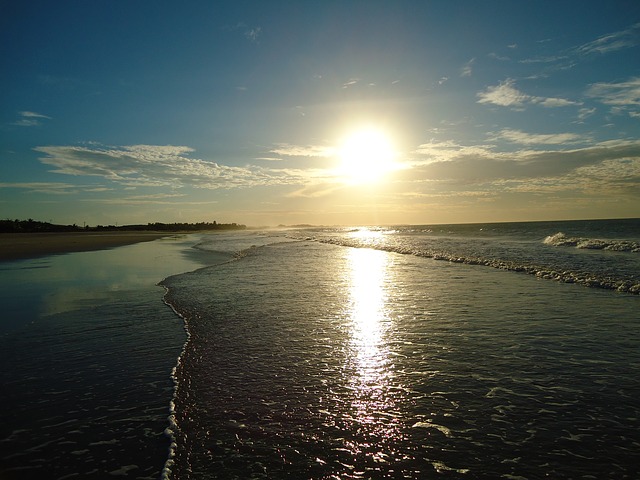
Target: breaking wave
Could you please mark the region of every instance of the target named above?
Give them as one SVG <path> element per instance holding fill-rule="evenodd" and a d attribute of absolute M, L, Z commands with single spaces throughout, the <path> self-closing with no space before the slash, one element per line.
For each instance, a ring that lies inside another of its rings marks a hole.
<path fill-rule="evenodd" d="M 546 237 L 543 242 L 545 244 L 558 247 L 575 247 L 581 249 L 603 250 L 610 251 L 627 252 L 640 253 L 640 243 L 626 240 L 599 239 L 591 238 L 569 237 L 561 232 Z"/>
<path fill-rule="evenodd" d="M 485 266 L 503 270 L 529 274 L 545 280 L 552 280 L 565 283 L 572 283 L 588 287 L 613 290 L 623 293 L 640 294 L 640 282 L 635 278 L 627 278 L 596 273 L 573 268 L 534 263 L 523 260 L 513 260 L 482 255 L 464 254 L 408 244 L 363 241 L 357 238 L 347 238 L 343 236 L 333 237 L 306 237 L 299 240 L 309 240 L 355 248 L 369 248 L 402 254 L 407 254 L 425 258 L 469 265 Z M 638 246 L 635 242 L 617 241 L 616 245 L 620 248 L 627 244 Z M 632 249 L 623 251 L 638 251 Z"/>

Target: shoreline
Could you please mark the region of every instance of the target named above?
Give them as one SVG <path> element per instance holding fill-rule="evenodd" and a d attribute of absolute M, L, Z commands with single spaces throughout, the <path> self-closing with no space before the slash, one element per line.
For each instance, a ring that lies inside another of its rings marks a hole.
<path fill-rule="evenodd" d="M 0 234 L 0 262 L 19 260 L 58 254 L 77 252 L 102 250 L 142 242 L 150 241 L 179 234 L 174 232 L 118 232 L 108 231 L 106 232 L 92 232 L 28 233 L 6 233 Z"/>

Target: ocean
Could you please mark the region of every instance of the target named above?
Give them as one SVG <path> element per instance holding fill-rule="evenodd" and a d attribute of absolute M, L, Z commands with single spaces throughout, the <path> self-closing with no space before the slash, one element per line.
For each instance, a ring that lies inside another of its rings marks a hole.
<path fill-rule="evenodd" d="M 620 220 L 380 227 L 314 228 L 198 234 L 114 249 L 0 264 L 0 284 L 6 306 L 0 348 L 4 394 L 0 478 L 153 478 L 176 479 L 254 478 L 329 479 L 390 478 L 536 479 L 540 478 L 631 479 L 640 477 L 640 219 Z"/>

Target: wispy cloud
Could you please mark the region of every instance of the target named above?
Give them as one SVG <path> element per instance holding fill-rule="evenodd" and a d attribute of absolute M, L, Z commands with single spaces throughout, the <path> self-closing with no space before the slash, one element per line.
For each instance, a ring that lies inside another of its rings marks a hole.
<path fill-rule="evenodd" d="M 272 149 L 270 152 L 278 155 L 287 156 L 310 157 L 330 157 L 336 154 L 335 148 L 326 146 L 310 145 L 303 146 L 287 144 L 278 144 L 276 148 Z"/>
<path fill-rule="evenodd" d="M 12 125 L 29 127 L 41 125 L 41 120 L 46 119 L 51 119 L 51 117 L 39 113 L 28 111 L 18 111 L 19 119 L 12 123 Z"/>
<path fill-rule="evenodd" d="M 115 198 L 96 198 L 90 199 L 92 202 L 113 205 L 176 205 L 176 199 L 182 198 L 187 196 L 186 194 L 176 193 L 160 193 L 156 194 L 140 195 L 127 196 Z M 180 201 L 179 205 L 208 204 L 213 204 L 218 202 L 216 201 L 200 202 L 184 202 Z"/>
<path fill-rule="evenodd" d="M 584 44 L 576 48 L 575 51 L 584 55 L 601 54 L 605 54 L 622 49 L 632 47 L 640 44 L 640 23 L 637 23 L 627 29 L 601 36 L 595 40 Z"/>
<path fill-rule="evenodd" d="M 262 27 L 258 26 L 250 26 L 244 22 L 240 22 L 233 26 L 227 26 L 223 27 L 224 30 L 231 31 L 240 31 L 244 36 L 248 40 L 253 43 L 258 43 L 261 36 L 263 32 Z"/>
<path fill-rule="evenodd" d="M 253 42 L 257 42 L 262 33 L 262 28 L 260 27 L 253 27 L 255 28 L 250 28 L 246 30 L 245 30 L 244 34 L 246 38 Z"/>
<path fill-rule="evenodd" d="M 578 122 L 582 122 L 587 118 L 591 116 L 596 112 L 596 108 L 580 108 L 578 114 Z"/>
<path fill-rule="evenodd" d="M 609 54 L 624 49 L 634 47 L 640 44 L 640 23 L 636 23 L 628 28 L 615 32 L 600 36 L 594 40 L 553 53 L 519 60 L 522 64 L 542 64 L 546 66 L 545 72 L 537 76 L 547 76 L 551 71 L 571 69 L 579 63 L 597 56 Z"/>
<path fill-rule="evenodd" d="M 573 144 L 588 140 L 581 135 L 570 133 L 540 134 L 533 134 L 524 132 L 519 130 L 508 129 L 504 129 L 489 136 L 490 141 L 502 140 L 513 143 L 524 145 L 560 145 Z"/>
<path fill-rule="evenodd" d="M 135 146 L 110 147 L 45 146 L 34 149 L 46 155 L 40 159 L 42 163 L 53 167 L 52 172 L 72 176 L 98 176 L 125 186 L 169 186 L 179 188 L 185 186 L 210 189 L 226 189 L 270 185 L 301 184 L 306 182 L 305 172 L 291 169 L 269 169 L 256 166 L 238 167 L 224 166 L 217 163 L 188 157 L 194 150 L 184 146 L 133 145 Z"/>
<path fill-rule="evenodd" d="M 624 82 L 614 83 L 597 83 L 592 85 L 587 91 L 587 95 L 599 101 L 604 104 L 613 106 L 617 109 L 613 112 L 626 113 L 633 117 L 637 116 L 640 112 L 640 77 L 634 77 Z"/>
<path fill-rule="evenodd" d="M 353 86 L 357 84 L 361 80 L 357 78 L 352 78 L 347 81 L 343 83 L 342 88 L 348 88 Z"/>
<path fill-rule="evenodd" d="M 6 189 L 10 188 L 15 189 L 21 189 L 26 190 L 32 193 L 39 193 L 59 195 L 74 193 L 81 191 L 86 191 L 85 187 L 66 183 L 50 182 L 17 182 L 13 183 L 5 182 L 0 184 L 0 189 Z"/>
<path fill-rule="evenodd" d="M 467 62 L 461 69 L 460 74 L 461 77 L 469 77 L 472 75 L 473 71 L 473 67 L 475 63 L 476 60 L 477 59 L 473 58 Z"/>
<path fill-rule="evenodd" d="M 518 109 L 523 109 L 527 104 L 536 105 L 540 105 L 547 108 L 563 107 L 575 105 L 580 105 L 580 103 L 561 98 L 553 97 L 542 97 L 529 95 L 517 89 L 515 85 L 515 80 L 511 79 L 507 79 L 496 86 L 489 86 L 483 91 L 478 93 L 477 96 L 479 98 L 478 103 L 485 104 L 491 104 Z"/>

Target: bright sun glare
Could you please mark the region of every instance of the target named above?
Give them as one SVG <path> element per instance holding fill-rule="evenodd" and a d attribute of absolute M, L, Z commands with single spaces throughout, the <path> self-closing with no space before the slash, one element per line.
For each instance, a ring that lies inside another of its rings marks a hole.
<path fill-rule="evenodd" d="M 396 154 L 392 144 L 385 133 L 373 128 L 366 128 L 353 133 L 346 138 L 339 151 L 341 162 L 338 173 L 349 183 L 369 183 L 377 181 L 390 171 L 397 169 L 395 161 Z"/>

